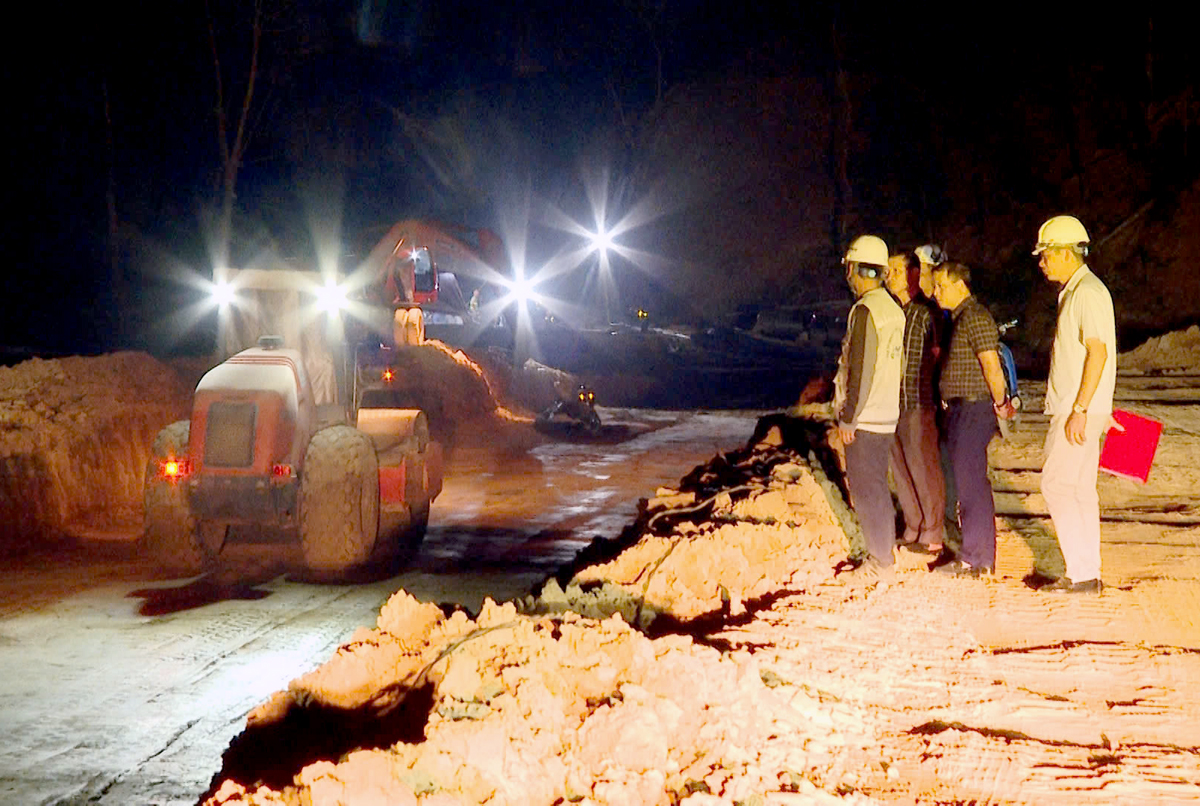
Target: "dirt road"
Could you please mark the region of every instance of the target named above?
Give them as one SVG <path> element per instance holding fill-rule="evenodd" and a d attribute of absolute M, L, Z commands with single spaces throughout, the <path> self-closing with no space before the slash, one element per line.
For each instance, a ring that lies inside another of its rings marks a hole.
<path fill-rule="evenodd" d="M 5 566 L 0 584 L 0 798 L 5 803 L 193 804 L 220 766 L 221 753 L 244 724 L 246 712 L 294 677 L 319 665 L 359 626 L 372 624 L 383 602 L 400 587 L 423 599 L 477 610 L 486 596 L 501 601 L 520 595 L 599 534 L 613 536 L 634 517 L 638 501 L 716 454 L 742 445 L 755 427 L 756 412 L 688 413 L 605 409 L 602 435 L 582 442 L 537 434 L 527 427 L 457 434 L 443 493 L 433 507 L 429 534 L 415 563 L 396 576 L 348 585 L 309 584 L 296 572 L 296 552 L 268 544 L 232 546 L 221 570 L 200 579 L 166 581 L 136 556 L 137 513 L 109 513 L 76 529 L 80 542 L 54 556 L 35 556 Z"/>

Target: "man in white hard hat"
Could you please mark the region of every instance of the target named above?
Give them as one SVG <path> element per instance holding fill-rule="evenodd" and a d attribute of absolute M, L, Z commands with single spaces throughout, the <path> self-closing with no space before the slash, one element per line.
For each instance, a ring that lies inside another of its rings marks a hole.
<path fill-rule="evenodd" d="M 946 261 L 945 250 L 938 244 L 930 243 L 918 247 L 914 252 L 920 264 L 919 284 L 921 291 L 927 299 L 933 299 L 933 289 L 932 272 L 937 266 Z"/>
<path fill-rule="evenodd" d="M 1062 286 L 1058 298 L 1058 313 L 1045 400 L 1045 412 L 1051 417 L 1045 445 L 1041 487 L 1065 563 L 1066 575 L 1041 590 L 1070 593 L 1099 593 L 1101 589 L 1100 529 L 1097 481 L 1101 434 L 1110 424 L 1116 373 L 1115 319 L 1111 296 L 1105 285 L 1085 264 L 1090 238 L 1082 223 L 1074 216 L 1062 215 L 1050 218 L 1041 226 L 1033 255 L 1040 257 L 1039 266 L 1047 279 Z"/>
<path fill-rule="evenodd" d="M 889 254 L 885 242 L 876 236 L 865 235 L 853 240 L 844 258 L 845 277 L 856 299 L 850 313 L 835 378 L 834 410 L 845 451 L 847 482 L 852 504 L 861 526 L 868 556 L 850 575 L 870 582 L 892 573 L 894 561 L 895 513 L 887 480 L 888 461 L 899 415 L 899 398 L 905 318 L 903 311 L 882 285 Z"/>

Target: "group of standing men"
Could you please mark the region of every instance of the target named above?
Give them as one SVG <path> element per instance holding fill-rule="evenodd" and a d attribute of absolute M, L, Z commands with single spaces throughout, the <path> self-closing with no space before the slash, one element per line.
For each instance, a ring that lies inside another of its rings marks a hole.
<path fill-rule="evenodd" d="M 847 481 L 853 507 L 859 517 L 868 557 L 848 574 L 871 581 L 892 573 L 897 520 L 888 483 L 889 465 L 904 518 L 903 545 L 934 555 L 931 571 L 976 578 L 994 571 L 996 558 L 995 512 L 986 451 L 1000 420 L 1014 417 L 1000 355 L 999 330 L 991 313 L 972 295 L 970 268 L 947 260 L 936 245 L 924 245 L 912 253 L 890 254 L 882 238 L 866 234 L 853 241 L 843 260 L 847 281 L 855 297 L 835 376 L 834 412 L 845 451 Z M 1045 278 L 1062 286 L 1044 408 L 1051 422 L 1046 440 L 1041 486 L 1065 562 L 1066 574 L 1041 590 L 1072 593 L 1097 593 L 1101 590 L 1099 512 L 1097 481 L 1101 435 L 1110 425 L 1116 370 L 1115 322 L 1111 298 L 1105 285 L 1086 265 L 1090 236 L 1073 216 L 1056 216 L 1042 224 L 1034 251 Z M 962 536 L 961 552 L 952 553 L 944 542 L 945 512 L 955 511 Z M 947 488 L 958 501 L 948 509 Z"/>

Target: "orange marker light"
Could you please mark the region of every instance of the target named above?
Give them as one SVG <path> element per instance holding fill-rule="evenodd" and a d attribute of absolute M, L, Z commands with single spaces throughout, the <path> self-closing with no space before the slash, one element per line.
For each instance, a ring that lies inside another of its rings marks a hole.
<path fill-rule="evenodd" d="M 186 459 L 168 459 L 161 462 L 160 466 L 162 477 L 169 481 L 173 482 L 178 481 L 190 474 L 190 465 Z"/>
<path fill-rule="evenodd" d="M 387 383 L 394 381 L 395 373 L 390 367 L 385 369 L 382 373 L 382 380 Z"/>

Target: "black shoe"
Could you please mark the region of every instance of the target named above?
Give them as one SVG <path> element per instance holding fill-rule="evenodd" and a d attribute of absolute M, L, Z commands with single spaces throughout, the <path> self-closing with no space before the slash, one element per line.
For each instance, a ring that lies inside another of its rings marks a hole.
<path fill-rule="evenodd" d="M 943 567 L 959 562 L 957 556 L 948 549 L 944 548 L 934 560 L 929 563 L 928 567 L 930 571 L 935 571 Z"/>
<path fill-rule="evenodd" d="M 934 557 L 940 557 L 943 550 L 940 548 L 935 550 L 924 544 L 917 542 L 911 543 L 902 543 L 901 547 L 915 554 Z"/>
<path fill-rule="evenodd" d="M 1040 591 L 1052 593 L 1093 594 L 1100 594 L 1103 587 L 1100 579 L 1087 580 L 1076 583 L 1064 576 L 1052 583 L 1039 588 Z"/>

